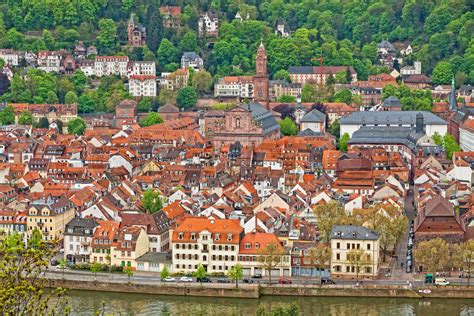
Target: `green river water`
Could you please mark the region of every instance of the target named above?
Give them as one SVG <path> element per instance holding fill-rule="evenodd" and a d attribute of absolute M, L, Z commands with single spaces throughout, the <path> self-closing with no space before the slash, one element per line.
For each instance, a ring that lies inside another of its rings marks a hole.
<path fill-rule="evenodd" d="M 102 315 L 191 315 L 254 315 L 259 303 L 268 308 L 272 308 L 281 303 L 297 302 L 303 315 L 346 315 L 350 316 L 369 315 L 420 315 L 435 316 L 474 315 L 474 300 L 458 299 L 414 299 L 378 298 L 314 297 L 263 297 L 259 299 L 239 299 L 180 297 L 101 292 L 71 291 L 69 295 L 70 304 L 72 308 L 73 315 L 94 315 L 98 312 Z M 105 308 L 102 306 L 105 301 Z"/>

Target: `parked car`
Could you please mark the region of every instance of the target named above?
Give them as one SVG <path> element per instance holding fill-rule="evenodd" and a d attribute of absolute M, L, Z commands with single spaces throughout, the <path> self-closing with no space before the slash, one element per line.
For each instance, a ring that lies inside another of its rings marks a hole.
<path fill-rule="evenodd" d="M 292 284 L 292 280 L 287 278 L 280 278 L 278 282 L 280 284 Z"/>
<path fill-rule="evenodd" d="M 193 282 L 193 278 L 185 276 L 184 276 L 180 278 L 179 281 L 180 282 Z"/>
<path fill-rule="evenodd" d="M 176 282 L 176 279 L 172 277 L 167 277 L 162 280 L 164 282 Z"/>
<path fill-rule="evenodd" d="M 253 279 L 248 278 L 244 278 L 243 280 L 243 284 L 244 283 L 250 284 L 255 282 L 252 280 Z"/>
<path fill-rule="evenodd" d="M 328 284 L 337 284 L 332 280 L 327 278 L 323 278 L 322 280 L 321 278 L 321 284 L 325 285 Z"/>
<path fill-rule="evenodd" d="M 231 280 L 227 278 L 219 278 L 217 281 L 217 283 L 231 283 Z"/>
<path fill-rule="evenodd" d="M 448 281 L 444 278 L 435 278 L 435 282 L 434 284 L 436 285 L 445 286 L 450 284 L 449 281 Z"/>
<path fill-rule="evenodd" d="M 208 277 L 204 277 L 202 278 L 197 278 L 197 282 L 204 283 L 212 283 L 212 280 Z"/>
<path fill-rule="evenodd" d="M 262 274 L 258 273 L 256 273 L 256 274 L 252 276 L 252 278 L 257 279 L 262 279 Z"/>

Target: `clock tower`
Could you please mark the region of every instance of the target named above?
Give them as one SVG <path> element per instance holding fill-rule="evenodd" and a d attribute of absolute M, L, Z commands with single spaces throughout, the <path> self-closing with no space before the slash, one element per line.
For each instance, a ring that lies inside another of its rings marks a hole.
<path fill-rule="evenodd" d="M 266 50 L 262 42 L 258 49 L 256 59 L 256 74 L 253 79 L 254 87 L 254 101 L 264 103 L 265 105 L 268 103 L 269 85 L 269 77 L 267 71 L 267 55 Z"/>

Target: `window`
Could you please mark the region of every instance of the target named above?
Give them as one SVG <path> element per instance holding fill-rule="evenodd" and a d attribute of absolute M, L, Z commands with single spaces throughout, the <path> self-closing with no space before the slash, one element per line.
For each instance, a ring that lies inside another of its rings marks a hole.
<path fill-rule="evenodd" d="M 183 233 L 179 233 L 178 235 L 178 239 L 181 240 L 183 239 L 184 235 Z"/>
<path fill-rule="evenodd" d="M 232 234 L 228 234 L 227 237 L 227 241 L 232 241 L 233 235 Z"/>
<path fill-rule="evenodd" d="M 215 240 L 218 241 L 220 240 L 220 234 L 216 234 L 215 236 Z"/>
<path fill-rule="evenodd" d="M 260 248 L 260 244 L 258 243 L 255 244 L 255 249 L 259 249 Z"/>
<path fill-rule="evenodd" d="M 367 250 L 371 250 L 371 244 L 367 244 Z"/>
<path fill-rule="evenodd" d="M 339 241 L 336 245 L 336 248 L 339 249 L 340 249 L 340 245 Z"/>
<path fill-rule="evenodd" d="M 349 251 L 350 247 L 350 244 L 348 242 L 347 244 L 347 248 Z"/>
<path fill-rule="evenodd" d="M 246 243 L 244 246 L 245 249 L 250 249 L 251 247 L 250 243 Z"/>
<path fill-rule="evenodd" d="M 191 240 L 195 240 L 196 238 L 196 236 L 193 232 L 191 235 Z"/>
<path fill-rule="evenodd" d="M 340 255 L 338 252 L 336 255 L 336 260 L 340 260 Z"/>

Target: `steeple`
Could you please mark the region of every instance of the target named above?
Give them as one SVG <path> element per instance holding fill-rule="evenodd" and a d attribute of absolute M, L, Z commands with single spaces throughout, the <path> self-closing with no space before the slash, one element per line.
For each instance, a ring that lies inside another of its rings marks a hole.
<path fill-rule="evenodd" d="M 458 110 L 456 96 L 456 92 L 454 76 L 452 77 L 451 90 L 449 97 L 449 107 L 451 111 L 456 111 Z"/>
<path fill-rule="evenodd" d="M 134 16 L 132 12 L 130 15 L 129 25 L 134 25 L 135 24 L 134 20 Z"/>

